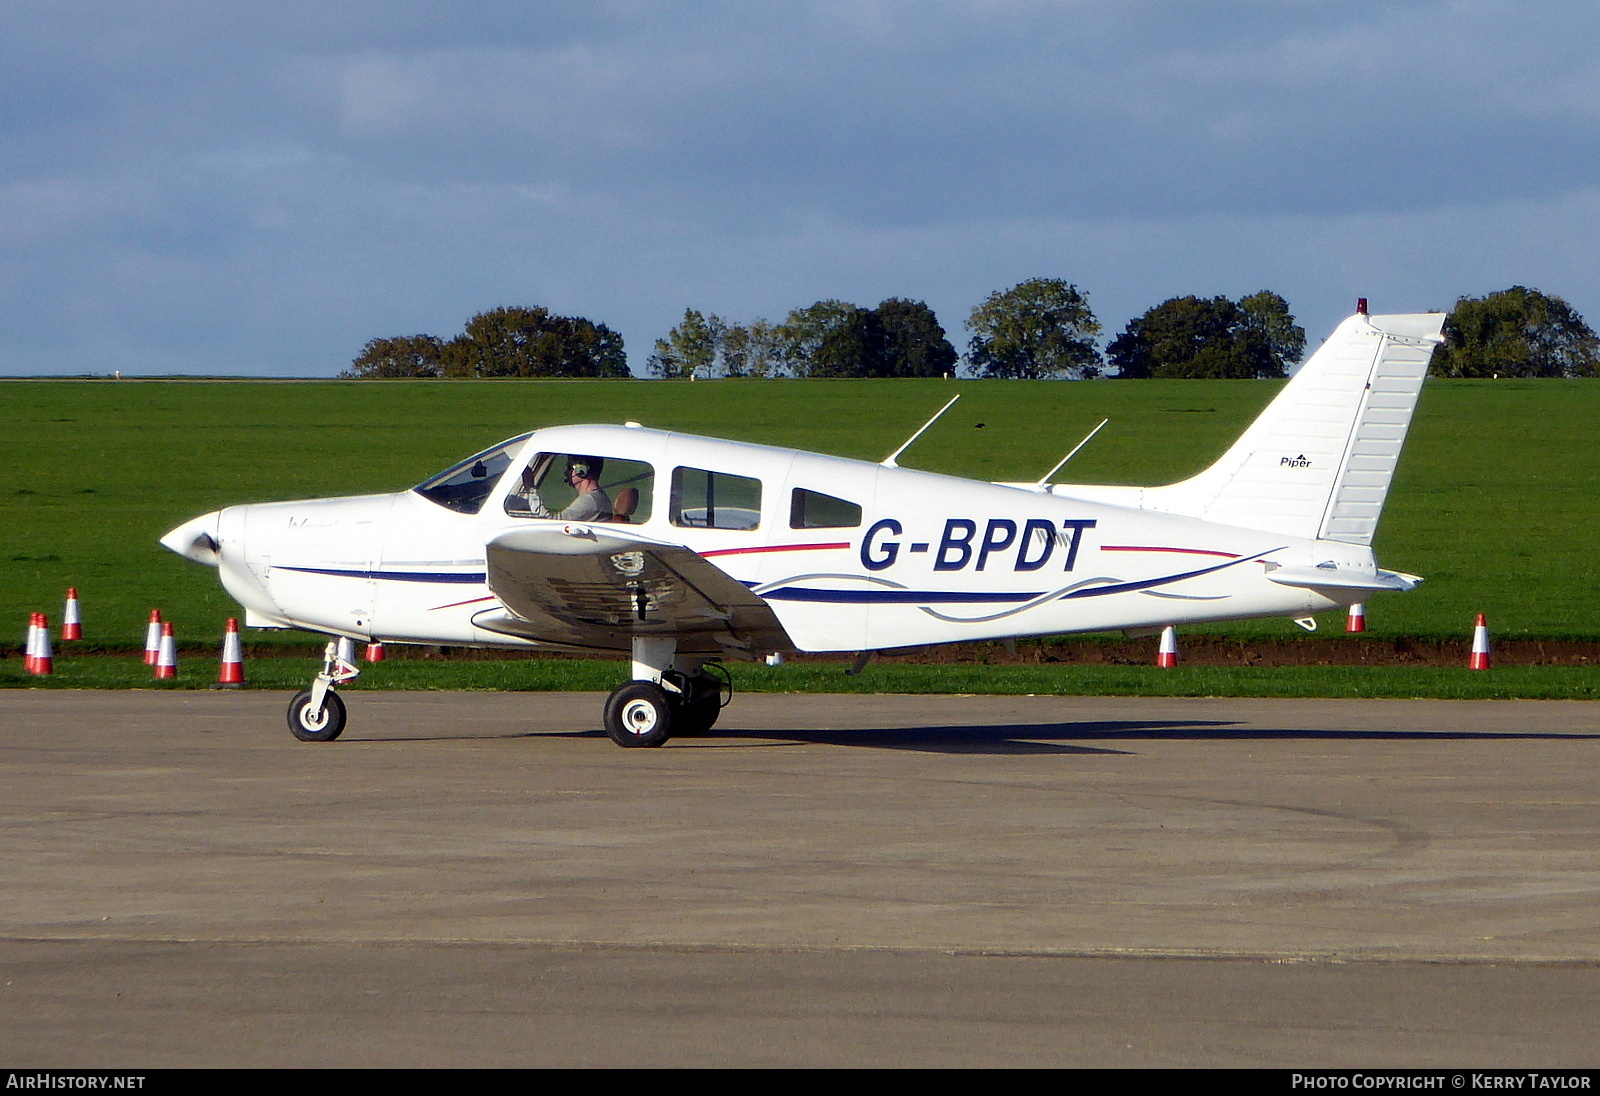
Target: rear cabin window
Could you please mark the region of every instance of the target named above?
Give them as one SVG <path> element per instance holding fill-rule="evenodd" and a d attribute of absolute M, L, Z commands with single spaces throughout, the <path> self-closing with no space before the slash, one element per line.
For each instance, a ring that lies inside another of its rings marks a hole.
<path fill-rule="evenodd" d="M 861 526 L 862 506 L 818 492 L 795 488 L 792 493 L 790 513 L 790 528 L 797 529 L 852 528 Z"/>
<path fill-rule="evenodd" d="M 761 484 L 758 479 L 694 468 L 680 467 L 673 471 L 671 498 L 671 520 L 674 525 L 686 527 L 749 530 L 757 529 L 760 522 Z"/>

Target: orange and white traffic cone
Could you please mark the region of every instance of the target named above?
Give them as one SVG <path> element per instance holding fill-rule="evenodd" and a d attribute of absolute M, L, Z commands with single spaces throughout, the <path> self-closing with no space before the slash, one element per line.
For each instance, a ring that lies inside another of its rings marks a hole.
<path fill-rule="evenodd" d="M 157 664 L 160 649 L 162 630 L 162 621 L 159 609 L 151 609 L 146 636 L 144 652 L 144 660 L 146 665 L 153 666 Z"/>
<path fill-rule="evenodd" d="M 53 672 L 53 655 L 47 617 L 42 613 L 38 615 L 39 622 L 37 630 L 36 649 L 31 672 L 37 676 L 50 676 Z"/>
<path fill-rule="evenodd" d="M 63 642 L 82 640 L 82 635 L 80 609 L 77 591 L 75 587 L 69 587 L 67 593 L 63 616 L 61 638 Z"/>
<path fill-rule="evenodd" d="M 38 641 L 39 613 L 31 612 L 29 616 L 29 622 L 25 640 L 23 664 L 26 672 L 33 673 L 39 648 Z"/>
<path fill-rule="evenodd" d="M 243 688 L 246 683 L 242 658 L 242 650 L 236 618 L 228 618 L 222 648 L 217 688 Z"/>
<path fill-rule="evenodd" d="M 1484 613 L 1479 613 L 1476 617 L 1469 663 L 1469 670 L 1487 670 L 1491 666 L 1489 636 Z"/>
<path fill-rule="evenodd" d="M 1162 630 L 1156 664 L 1158 668 L 1175 668 L 1178 662 L 1176 634 L 1175 626 L 1167 626 Z"/>
<path fill-rule="evenodd" d="M 1356 603 L 1349 607 L 1346 625 L 1346 633 L 1363 633 L 1366 629 L 1366 620 L 1364 604 Z"/>
<path fill-rule="evenodd" d="M 162 622 L 157 658 L 153 677 L 157 680 L 167 680 L 175 678 L 177 661 L 173 625 L 169 622 Z"/>
<path fill-rule="evenodd" d="M 369 663 L 379 663 L 385 661 L 386 653 L 384 644 L 380 641 L 375 641 L 367 644 L 365 648 L 365 661 Z"/>

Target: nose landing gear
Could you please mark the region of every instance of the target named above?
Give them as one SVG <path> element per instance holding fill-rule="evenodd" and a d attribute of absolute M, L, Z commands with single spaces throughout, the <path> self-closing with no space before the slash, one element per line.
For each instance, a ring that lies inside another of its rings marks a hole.
<path fill-rule="evenodd" d="M 338 738 L 346 725 L 346 707 L 333 687 L 355 679 L 361 671 L 355 666 L 353 639 L 330 640 L 325 649 L 323 668 L 317 675 L 310 688 L 299 692 L 291 701 L 287 712 L 289 728 L 298 740 L 310 742 L 328 742 Z"/>

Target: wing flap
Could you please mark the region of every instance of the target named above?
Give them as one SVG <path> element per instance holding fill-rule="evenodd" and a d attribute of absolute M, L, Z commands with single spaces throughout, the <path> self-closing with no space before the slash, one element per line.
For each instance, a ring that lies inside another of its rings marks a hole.
<path fill-rule="evenodd" d="M 578 648 L 629 651 L 636 636 L 677 636 L 680 650 L 693 653 L 715 652 L 731 658 L 750 658 L 759 652 L 795 649 L 767 602 L 687 547 L 642 540 L 588 525 L 551 525 L 506 532 L 486 545 L 488 586 L 509 612 L 490 611 L 474 621 L 487 630 Z"/>

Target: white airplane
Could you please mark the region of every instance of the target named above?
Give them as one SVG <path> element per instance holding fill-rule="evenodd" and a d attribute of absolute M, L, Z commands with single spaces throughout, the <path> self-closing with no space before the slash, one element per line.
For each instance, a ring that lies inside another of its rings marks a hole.
<path fill-rule="evenodd" d="M 1169 625 L 1272 616 L 1296 618 L 1365 601 L 1373 592 L 1412 589 L 1420 578 L 1378 569 L 1370 545 L 1444 315 L 1368 316 L 1363 300 L 1217 463 L 1187 481 L 1155 488 L 1051 484 L 1055 470 L 1033 483 L 992 484 L 901 468 L 892 456 L 878 463 L 622 425 L 561 426 L 526 433 L 473 456 L 409 490 L 391 494 L 234 506 L 196 518 L 169 532 L 160 543 L 189 559 L 215 567 L 252 628 L 299 628 L 331 636 L 322 670 L 289 706 L 289 727 L 303 741 L 331 741 L 343 731 L 347 712 L 335 688 L 357 675 L 340 639 L 629 655 L 633 679 L 610 694 L 604 709 L 605 730 L 621 746 L 649 746 L 710 729 L 731 691 L 723 662 L 802 652 L 855 652 L 938 643 L 1115 630 L 1148 635 Z"/>

